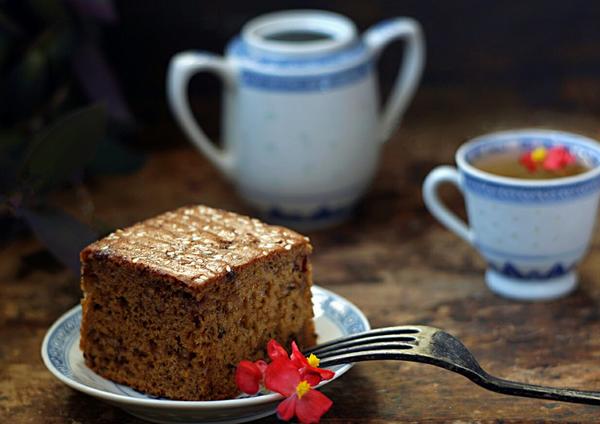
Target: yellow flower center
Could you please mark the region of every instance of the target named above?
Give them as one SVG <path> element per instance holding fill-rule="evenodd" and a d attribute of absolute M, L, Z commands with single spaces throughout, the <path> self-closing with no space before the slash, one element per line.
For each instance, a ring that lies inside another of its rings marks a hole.
<path fill-rule="evenodd" d="M 311 353 L 307 360 L 310 366 L 314 367 L 318 367 L 320 363 L 320 359 L 315 355 Z"/>
<path fill-rule="evenodd" d="M 296 392 L 298 399 L 301 399 L 307 392 L 311 390 L 311 386 L 305 379 L 298 384 L 296 388 Z"/>
<path fill-rule="evenodd" d="M 544 161 L 547 155 L 547 150 L 543 147 L 536 147 L 531 153 L 531 159 L 535 162 L 540 162 Z"/>

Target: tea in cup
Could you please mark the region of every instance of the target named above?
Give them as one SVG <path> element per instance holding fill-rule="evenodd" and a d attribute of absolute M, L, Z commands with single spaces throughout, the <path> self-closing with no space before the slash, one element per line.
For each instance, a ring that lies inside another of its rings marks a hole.
<path fill-rule="evenodd" d="M 526 129 L 494 133 L 478 137 L 462 145 L 454 156 L 458 167 L 440 166 L 430 172 L 423 185 L 424 201 L 430 212 L 444 225 L 476 248 L 487 263 L 486 282 L 491 290 L 505 297 L 522 300 L 547 300 L 565 296 L 577 286 L 576 266 L 587 252 L 595 224 L 600 193 L 600 144 L 589 138 L 564 132 L 534 129 Z M 437 193 L 438 185 L 449 182 L 457 186 L 464 196 L 468 219 L 468 225 L 444 206 Z"/>

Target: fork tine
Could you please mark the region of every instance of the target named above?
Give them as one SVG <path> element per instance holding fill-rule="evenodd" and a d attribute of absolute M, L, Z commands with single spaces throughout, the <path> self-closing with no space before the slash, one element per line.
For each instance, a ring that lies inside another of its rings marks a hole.
<path fill-rule="evenodd" d="M 344 339 L 328 346 L 318 347 L 310 352 L 320 357 L 332 351 L 337 351 L 341 349 L 357 346 L 363 346 L 375 343 L 387 343 L 398 342 L 413 343 L 417 342 L 417 338 L 413 336 L 390 334 L 386 334 L 382 335 L 374 335 L 376 336 L 369 335 L 362 338 L 350 340 Z"/>
<path fill-rule="evenodd" d="M 335 365 L 348 363 L 378 360 L 406 360 L 418 362 L 426 362 L 420 355 L 416 355 L 406 348 L 393 348 L 374 349 L 370 350 L 369 349 L 358 351 L 341 353 L 321 359 L 320 367 L 329 367 Z M 415 347 L 409 345 L 410 348 Z"/>
<path fill-rule="evenodd" d="M 304 353 L 308 354 L 323 350 L 337 344 L 350 341 L 373 337 L 373 336 L 396 335 L 403 335 L 408 336 L 412 334 L 417 334 L 421 332 L 421 328 L 414 326 L 396 326 L 394 327 L 387 327 L 370 330 L 360 333 L 358 333 L 343 337 L 327 342 L 305 350 Z"/>
<path fill-rule="evenodd" d="M 383 342 L 373 342 L 357 345 L 336 347 L 327 352 L 319 354 L 319 358 L 324 362 L 327 358 L 340 357 L 360 352 L 383 351 L 403 351 L 413 349 L 416 345 L 403 342 L 391 341 L 385 341 Z"/>

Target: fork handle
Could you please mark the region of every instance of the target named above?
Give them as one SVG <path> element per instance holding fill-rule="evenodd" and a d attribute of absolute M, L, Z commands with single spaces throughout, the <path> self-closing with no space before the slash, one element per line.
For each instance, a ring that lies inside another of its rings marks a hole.
<path fill-rule="evenodd" d="M 536 398 L 583 404 L 600 405 L 600 392 L 596 392 L 534 385 L 506 380 L 489 375 L 485 375 L 486 378 L 479 381 L 472 380 L 480 386 L 492 391 L 504 394 L 525 397 Z"/>
<path fill-rule="evenodd" d="M 501 379 L 488 374 L 480 368 L 476 371 L 459 366 L 427 355 L 415 353 L 388 352 L 382 351 L 358 352 L 322 359 L 320 366 L 325 367 L 338 364 L 380 360 L 397 360 L 424 363 L 437 366 L 462 375 L 478 385 L 488 390 L 499 393 L 509 395 L 584 404 L 600 405 L 600 392 L 575 390 L 534 385 Z"/>

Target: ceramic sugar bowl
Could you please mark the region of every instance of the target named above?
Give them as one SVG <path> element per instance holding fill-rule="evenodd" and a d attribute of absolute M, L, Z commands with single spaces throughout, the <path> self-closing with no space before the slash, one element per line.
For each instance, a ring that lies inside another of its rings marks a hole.
<path fill-rule="evenodd" d="M 381 146 L 395 128 L 415 91 L 423 68 L 424 48 L 419 24 L 409 18 L 394 18 L 376 25 L 360 36 L 351 20 L 335 13 L 313 10 L 274 12 L 254 19 L 244 26 L 240 35 L 230 42 L 224 58 L 204 52 L 182 52 L 173 57 L 168 73 L 167 90 L 172 111 L 190 139 L 235 185 L 241 196 L 261 211 L 267 220 L 305 229 L 328 225 L 344 218 L 367 189 L 376 171 Z M 187 86 L 191 76 L 200 71 L 214 72 L 224 80 L 223 141 L 221 150 L 209 141 L 194 119 L 187 100 Z M 398 39 L 405 41 L 404 57 L 392 93 L 380 111 L 375 62 L 387 43 Z"/>

